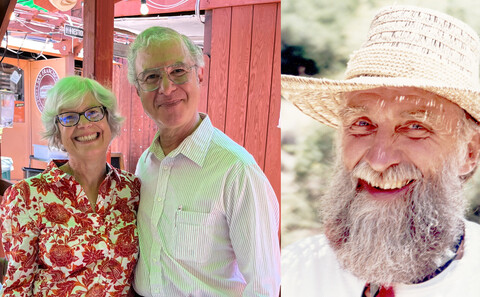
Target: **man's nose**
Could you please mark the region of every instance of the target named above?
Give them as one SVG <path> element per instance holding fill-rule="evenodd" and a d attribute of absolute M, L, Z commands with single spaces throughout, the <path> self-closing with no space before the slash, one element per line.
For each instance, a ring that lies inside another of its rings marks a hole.
<path fill-rule="evenodd" d="M 381 131 L 377 132 L 373 141 L 365 156 L 366 160 L 373 170 L 379 172 L 383 172 L 388 168 L 395 165 L 399 164 L 401 160 L 401 153 L 398 148 L 395 144 L 395 132 L 387 132 Z"/>
<path fill-rule="evenodd" d="M 158 91 L 168 96 L 169 95 L 176 89 L 176 85 L 169 79 L 167 75 L 162 76 L 161 79 L 160 78 Z"/>

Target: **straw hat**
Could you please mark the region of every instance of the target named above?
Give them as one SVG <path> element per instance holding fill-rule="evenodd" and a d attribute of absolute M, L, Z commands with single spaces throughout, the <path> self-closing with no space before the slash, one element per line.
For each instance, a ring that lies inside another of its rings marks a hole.
<path fill-rule="evenodd" d="M 466 24 L 450 16 L 433 10 L 410 6 L 391 6 L 383 9 L 375 16 L 370 28 L 367 41 L 350 58 L 345 75 L 345 80 L 320 79 L 282 75 L 282 95 L 290 101 L 306 114 L 325 124 L 336 128 L 341 124 L 338 113 L 342 103 L 342 93 L 375 88 L 383 86 L 402 87 L 417 87 L 437 94 L 457 104 L 480 122 L 480 85 L 479 81 L 480 43 L 477 33 Z"/>

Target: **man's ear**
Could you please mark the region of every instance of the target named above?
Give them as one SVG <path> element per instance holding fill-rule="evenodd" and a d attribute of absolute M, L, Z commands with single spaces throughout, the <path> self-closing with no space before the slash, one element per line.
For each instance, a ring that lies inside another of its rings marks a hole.
<path fill-rule="evenodd" d="M 198 67 L 197 70 L 197 74 L 198 80 L 200 84 L 203 82 L 204 74 L 204 67 Z"/>
<path fill-rule="evenodd" d="M 475 132 L 470 141 L 467 145 L 467 150 L 466 155 L 464 160 L 464 164 L 460 167 L 460 176 L 464 176 L 469 175 L 475 170 L 478 164 L 478 162 L 480 151 L 480 134 L 479 132 Z"/>

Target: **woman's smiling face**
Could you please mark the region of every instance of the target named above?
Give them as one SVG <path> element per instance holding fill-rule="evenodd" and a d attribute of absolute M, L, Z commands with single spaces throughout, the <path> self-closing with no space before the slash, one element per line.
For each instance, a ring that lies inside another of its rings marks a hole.
<path fill-rule="evenodd" d="M 112 139 L 112 135 L 110 127 L 107 120 L 107 115 L 104 116 L 103 119 L 97 122 L 91 122 L 81 115 L 77 125 L 70 127 L 65 127 L 58 123 L 57 123 L 60 133 L 62 145 L 69 154 L 70 159 L 75 158 L 87 160 L 97 155 L 101 156 L 105 156 L 109 145 Z M 61 110 L 60 113 L 69 112 L 83 112 L 90 108 L 101 105 L 91 93 L 87 93 L 83 99 L 82 104 L 76 108 Z"/>

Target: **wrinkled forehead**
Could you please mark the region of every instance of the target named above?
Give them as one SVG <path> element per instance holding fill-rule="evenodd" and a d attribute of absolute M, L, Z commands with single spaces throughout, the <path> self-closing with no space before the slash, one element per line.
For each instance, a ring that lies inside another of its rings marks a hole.
<path fill-rule="evenodd" d="M 413 114 L 442 118 L 459 118 L 465 115 L 464 110 L 454 103 L 436 94 L 418 88 L 408 87 L 397 88 L 391 87 L 383 87 L 373 89 L 344 93 L 343 107 L 341 114 L 346 116 L 350 113 L 358 113 L 381 114 L 395 117 Z"/>
<path fill-rule="evenodd" d="M 192 58 L 188 50 L 181 39 L 165 39 L 167 40 L 153 41 L 147 46 L 139 50 L 135 62 L 137 73 L 139 73 L 145 70 L 157 67 L 162 67 L 182 63 L 188 63 L 192 61 Z"/>

